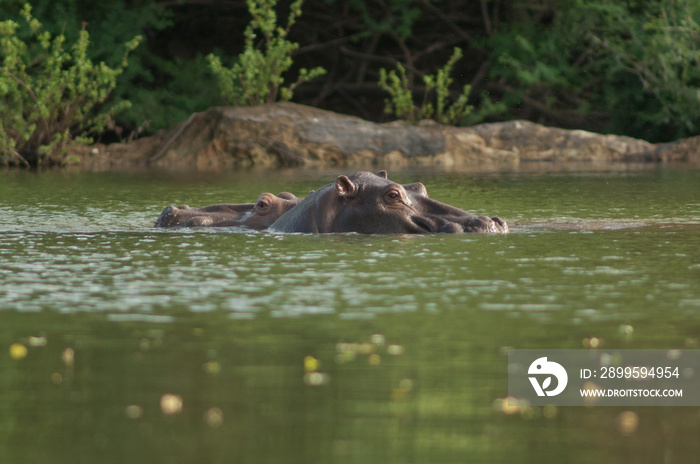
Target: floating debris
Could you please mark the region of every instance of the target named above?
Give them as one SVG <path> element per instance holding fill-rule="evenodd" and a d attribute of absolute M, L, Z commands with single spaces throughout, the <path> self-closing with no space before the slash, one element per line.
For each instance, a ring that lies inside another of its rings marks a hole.
<path fill-rule="evenodd" d="M 399 382 L 398 388 L 393 388 L 391 394 L 391 400 L 395 402 L 403 402 L 408 400 L 408 396 L 409 392 L 413 389 L 413 380 L 405 378 Z"/>
<path fill-rule="evenodd" d="M 22 359 L 26 357 L 28 353 L 27 347 L 19 343 L 14 343 L 10 345 L 9 351 L 11 358 L 17 360 Z"/>
<path fill-rule="evenodd" d="M 203 368 L 204 372 L 211 375 L 218 375 L 221 369 L 221 365 L 218 362 L 214 361 L 209 361 L 203 364 Z"/>
<path fill-rule="evenodd" d="M 143 413 L 143 409 L 142 407 L 138 405 L 132 404 L 133 405 L 128 405 L 125 410 L 126 416 L 131 419 L 138 419 L 142 417 Z"/>
<path fill-rule="evenodd" d="M 304 370 L 307 372 L 312 372 L 316 371 L 319 367 L 320 366 L 320 362 L 315 358 L 311 356 L 306 356 L 304 359 Z"/>
<path fill-rule="evenodd" d="M 532 408 L 527 400 L 510 396 L 505 398 L 498 398 L 494 401 L 493 406 L 494 410 L 499 411 L 507 415 L 513 415 L 519 413 L 524 415 L 530 412 Z"/>
<path fill-rule="evenodd" d="M 181 396 L 174 394 L 164 394 L 161 398 L 160 402 L 160 406 L 163 413 L 167 415 L 173 415 L 181 412 L 183 408 L 183 400 Z"/>
<path fill-rule="evenodd" d="M 639 416 L 635 412 L 631 411 L 624 411 L 617 416 L 617 422 L 618 428 L 623 435 L 630 435 L 636 432 L 639 426 Z"/>
<path fill-rule="evenodd" d="M 553 419 L 557 416 L 558 412 L 558 410 L 557 406 L 552 405 L 548 405 L 543 407 L 542 412 L 543 416 L 548 419 Z"/>
<path fill-rule="evenodd" d="M 618 330 L 621 335 L 625 338 L 627 339 L 631 338 L 634 332 L 634 327 L 628 324 L 623 324 L 619 326 Z"/>
<path fill-rule="evenodd" d="M 395 356 L 404 354 L 405 350 L 403 346 L 394 344 L 393 345 L 389 345 L 387 348 L 387 354 Z"/>
<path fill-rule="evenodd" d="M 216 407 L 212 407 L 205 412 L 204 416 L 204 420 L 208 425 L 212 427 L 216 427 L 220 426 L 223 422 L 224 417 L 222 410 Z"/>
<path fill-rule="evenodd" d="M 328 374 L 320 372 L 309 372 L 304 375 L 304 384 L 311 386 L 320 386 L 328 383 L 329 378 Z"/>
<path fill-rule="evenodd" d="M 36 337 L 31 335 L 28 339 L 28 344 L 33 347 L 43 347 L 47 345 L 47 341 L 46 337 L 40 336 Z"/>
<path fill-rule="evenodd" d="M 63 350 L 63 351 L 61 355 L 61 359 L 66 366 L 71 368 L 74 364 L 75 357 L 75 353 L 73 349 L 69 347 L 68 347 Z"/>

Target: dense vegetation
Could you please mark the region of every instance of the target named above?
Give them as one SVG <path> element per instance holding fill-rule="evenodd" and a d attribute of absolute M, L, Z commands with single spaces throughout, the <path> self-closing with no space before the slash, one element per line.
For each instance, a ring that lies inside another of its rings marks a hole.
<path fill-rule="evenodd" d="M 278 18 L 293 18 L 294 26 L 282 30 L 293 62 L 285 62 L 284 83 L 307 80 L 301 69 L 325 68 L 326 74 L 294 87 L 293 101 L 377 120 L 394 118 L 384 112 L 388 86 L 379 86 L 380 74 L 402 69 L 406 72 L 400 83 L 411 91 L 418 111 L 423 100 L 439 101 L 440 96 L 426 94 L 426 76 L 432 76 L 449 64 L 454 84 L 442 103 L 467 105 L 459 98 L 470 90 L 468 104 L 474 107 L 466 116 L 465 123 L 523 118 L 550 125 L 629 135 L 657 142 L 700 133 L 700 0 L 379 0 L 305 0 L 302 15 L 294 15 L 292 1 L 280 0 L 276 9 Z M 131 108 L 116 115 L 111 130 L 102 133 L 103 140 L 132 137 L 174 124 L 207 107 L 225 104 L 210 65 L 216 56 L 221 69 L 234 69 L 245 60 L 245 50 L 263 51 L 272 38 L 246 31 L 252 20 L 246 0 L 117 0 L 106 2 L 83 0 L 32 0 L 32 13 L 53 36 L 65 35 L 67 45 L 79 42 L 83 29 L 89 33 L 88 59 L 119 69 L 128 41 L 143 35 L 143 43 L 133 51 L 105 106 L 129 99 Z M 22 0 L 4 0 L 0 6 L 0 18 L 21 22 Z M 456 47 L 462 51 L 462 59 L 450 60 Z"/>
<path fill-rule="evenodd" d="M 62 164 L 68 160 L 67 144 L 76 138 L 88 143 L 92 140 L 82 134 L 103 132 L 112 122 L 111 117 L 130 103 L 122 101 L 107 111 L 97 108 L 104 105 L 126 65 L 128 53 L 138 46 L 141 37 L 136 37 L 124 45 L 125 51 L 120 63 L 114 69 L 101 62 L 96 64 L 88 57 L 89 33 L 85 30 L 81 30 L 77 39 L 70 47 L 65 44 L 65 38 L 61 33 L 53 37 L 31 13 L 31 6 L 27 3 L 21 12 L 31 38 L 28 42 L 21 39 L 20 25 L 12 20 L 0 22 L 0 50 L 3 58 L 0 76 L 0 154 L 26 166 L 44 164 Z"/>

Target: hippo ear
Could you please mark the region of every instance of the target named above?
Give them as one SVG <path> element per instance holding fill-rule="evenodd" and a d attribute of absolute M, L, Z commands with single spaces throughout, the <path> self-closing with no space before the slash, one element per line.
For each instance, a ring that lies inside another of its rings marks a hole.
<path fill-rule="evenodd" d="M 357 187 L 347 176 L 341 175 L 336 180 L 335 187 L 339 195 L 351 199 L 355 197 L 357 192 Z"/>
<path fill-rule="evenodd" d="M 377 173 L 378 177 L 386 179 L 388 178 L 388 174 L 386 170 L 382 170 Z"/>

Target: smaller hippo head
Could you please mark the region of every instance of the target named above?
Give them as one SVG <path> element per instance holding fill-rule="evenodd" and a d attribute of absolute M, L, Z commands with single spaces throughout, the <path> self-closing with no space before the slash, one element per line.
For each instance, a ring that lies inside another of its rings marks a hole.
<path fill-rule="evenodd" d="M 266 229 L 281 216 L 299 203 L 302 200 L 289 192 L 283 192 L 277 195 L 269 193 L 264 193 L 259 196 L 253 207 L 251 212 L 244 215 L 239 219 L 237 224 L 224 224 L 214 223 L 213 226 L 232 225 L 242 226 L 250 229 L 261 230 Z"/>
<path fill-rule="evenodd" d="M 200 208 L 192 208 L 187 205 L 173 206 L 175 205 L 167 206 L 156 220 L 155 227 L 160 228 L 187 227 L 203 227 L 210 226 L 216 222 L 237 219 L 253 210 L 254 204 L 246 203 L 248 204 L 220 204 L 208 206 Z"/>
<path fill-rule="evenodd" d="M 258 230 L 264 230 L 278 218 L 302 200 L 289 192 L 283 192 L 278 195 L 274 195 L 270 193 L 262 193 L 255 203 L 231 204 L 219 204 L 193 209 L 186 205 L 166 207 L 156 221 L 155 227 L 221 227 L 234 226 Z"/>

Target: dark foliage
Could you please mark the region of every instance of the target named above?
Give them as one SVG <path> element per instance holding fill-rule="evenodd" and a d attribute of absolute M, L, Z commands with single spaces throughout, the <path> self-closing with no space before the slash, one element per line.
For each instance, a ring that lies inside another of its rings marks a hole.
<path fill-rule="evenodd" d="M 301 15 L 288 38 L 299 43 L 288 81 L 293 81 L 300 68 L 324 67 L 328 74 L 296 88 L 293 101 L 375 120 L 383 120 L 386 94 L 378 85 L 380 68 L 394 69 L 401 62 L 415 95 L 423 95 L 423 75 L 434 73 L 447 62 L 456 46 L 463 50 L 464 56 L 453 68 L 455 100 L 465 83 L 471 86 L 471 99 L 477 116 L 487 114 L 487 120 L 522 118 L 550 125 L 629 135 L 659 142 L 700 133 L 700 52 L 700 0 L 623 0 L 617 3 L 603 0 L 306 0 Z M 52 30 L 76 35 L 85 23 L 93 42 L 94 59 L 114 60 L 121 54 L 116 45 L 142 34 L 146 41 L 137 49 L 113 96 L 130 100 L 134 106 L 117 121 L 123 137 L 168 126 L 210 106 L 224 104 L 204 57 L 211 52 L 234 59 L 244 48 L 244 31 L 250 20 L 245 0 L 120 0 L 100 3 L 86 0 L 34 0 L 35 15 Z M 5 18 L 16 14 L 22 2 L 4 1 L 0 12 Z M 280 0 L 278 15 L 286 17 L 290 1 Z"/>

